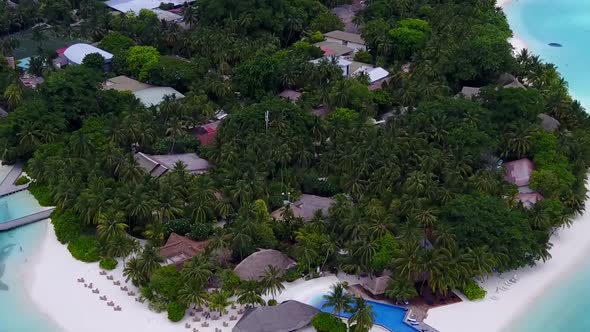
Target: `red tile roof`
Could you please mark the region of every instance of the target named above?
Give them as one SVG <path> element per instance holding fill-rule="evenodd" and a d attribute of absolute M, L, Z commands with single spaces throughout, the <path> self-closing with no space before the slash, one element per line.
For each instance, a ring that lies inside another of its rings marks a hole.
<path fill-rule="evenodd" d="M 195 131 L 198 139 L 202 145 L 210 145 L 214 143 L 216 138 L 217 132 L 217 128 L 219 125 L 220 121 L 216 121 L 201 126 L 197 128 L 196 129 Z"/>
<path fill-rule="evenodd" d="M 200 241 L 200 242 L 192 240 L 187 237 L 172 233 L 164 246 L 160 248 L 160 255 L 167 259 L 167 262 L 175 265 L 180 268 L 184 263 L 204 251 L 209 241 Z"/>

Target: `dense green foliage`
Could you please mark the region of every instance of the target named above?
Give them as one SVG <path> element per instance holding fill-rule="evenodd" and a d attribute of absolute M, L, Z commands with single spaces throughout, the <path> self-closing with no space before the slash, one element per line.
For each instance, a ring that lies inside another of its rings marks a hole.
<path fill-rule="evenodd" d="M 183 319 L 185 315 L 186 308 L 185 306 L 181 304 L 176 302 L 173 302 L 168 305 L 167 310 L 168 319 L 173 322 L 177 322 Z"/>
<path fill-rule="evenodd" d="M 27 173 L 35 180 L 29 188 L 42 205 L 56 205 L 62 214 L 55 223 L 59 238 L 79 260 L 96 261 L 100 257 L 123 257 L 125 276 L 140 288 L 154 309 L 163 311 L 173 303 L 200 306 L 209 301 L 212 310 L 222 312 L 234 294 L 243 303 L 261 305 L 263 293 L 274 297 L 281 291 L 280 280 L 314 276 L 317 270 L 342 270 L 352 274 L 395 272 L 386 296 L 404 302 L 427 288 L 442 295 L 455 288 L 467 290 L 473 278 L 549 260 L 550 235 L 584 209 L 586 173 L 590 164 L 590 121 L 580 104 L 569 96 L 566 84 L 555 68 L 524 50 L 515 56 L 507 39 L 512 35 L 504 16 L 493 1 L 369 0 L 356 17 L 368 49 L 355 57 L 385 67 L 392 77 L 380 90 L 369 89 L 366 75 L 345 79 L 335 60 L 327 58 L 310 63 L 324 52 L 310 43 L 323 39 L 319 33 L 342 25 L 325 7 L 339 1 L 291 0 L 204 0 L 183 9 L 187 30 L 173 23 L 162 22 L 150 11 L 111 17 L 102 2 L 86 0 L 79 4 L 58 0 L 37 6 L 21 0 L 14 12 L 34 12 L 34 20 L 23 19 L 22 28 L 31 27 L 41 18 L 56 32 L 61 27 L 95 41 L 114 53 L 111 75 L 128 75 L 147 83 L 174 87 L 187 96 L 179 101 L 169 97 L 157 107 L 146 108 L 130 94 L 100 88 L 105 76 L 97 63 L 52 70 L 44 51 L 34 58 L 34 71 L 46 79 L 37 90 L 25 89 L 16 79 L 18 75 L 0 57 L 0 103 L 11 111 L 0 123 L 0 141 L 3 162 L 27 161 Z M 282 250 L 299 261 L 297 269 L 280 276 L 269 270 L 263 283 L 240 282 L 227 271 L 260 247 Z M 137 151 L 149 154 L 196 153 L 213 165 L 207 174 L 194 175 L 180 162 L 158 180 L 146 173 L 132 155 Z M 182 272 L 161 265 L 158 249 L 172 232 L 209 242 L 205 252 L 185 264 Z M 536 165 L 529 185 L 545 198 L 530 209 L 518 202 L 518 189 L 506 181 L 501 163 L 528 157 Z M 335 203 L 326 215 L 317 214 L 306 222 L 287 208 L 278 222 L 269 213 L 303 194 L 333 196 Z M 214 119 L 218 109 L 227 113 L 210 145 L 201 145 L 194 135 L 195 128 Z M 359 309 L 350 326 L 363 331 L 373 318 L 365 305 L 340 296 L 339 305 Z M 2 20 L 0 27 L 1 46 L 10 54 L 14 48 L 6 34 L 22 27 Z M 541 113 L 560 121 L 559 129 L 548 133 L 541 127 Z M 285 88 L 302 92 L 297 103 L 274 97 Z M 481 87 L 480 95 L 471 99 L 454 96 L 465 86 Z M 309 111 L 320 106 L 332 112 L 323 118 L 312 115 Z M 224 282 L 220 292 L 204 292 L 211 282 Z M 75 223 L 88 225 L 96 236 L 84 236 Z M 126 233 L 149 240 L 142 250 Z M 373 119 L 387 112 L 389 119 L 377 126 Z M 0 18 L 11 20 L 14 14 L 1 12 Z"/>
<path fill-rule="evenodd" d="M 83 262 L 95 262 L 99 261 L 100 257 L 99 252 L 99 244 L 97 238 L 84 235 L 72 240 L 68 245 L 68 249 L 74 258 Z"/>
<path fill-rule="evenodd" d="M 312 326 L 319 332 L 346 332 L 347 330 L 346 324 L 339 318 L 331 314 L 322 312 L 313 317 L 312 322 Z"/>
<path fill-rule="evenodd" d="M 30 181 L 30 179 L 29 178 L 25 176 L 21 176 L 16 180 L 14 184 L 17 186 L 23 185 L 29 183 Z"/>
<path fill-rule="evenodd" d="M 486 291 L 479 286 L 475 281 L 469 281 L 462 289 L 462 290 L 465 295 L 468 299 L 472 301 L 485 298 L 486 292 Z"/>
<path fill-rule="evenodd" d="M 118 264 L 118 262 L 116 259 L 112 258 L 104 258 L 100 260 L 99 264 L 100 268 L 107 270 L 111 270 L 115 269 Z"/>
<path fill-rule="evenodd" d="M 50 217 L 52 222 L 57 239 L 63 244 L 66 244 L 70 242 L 75 240 L 81 236 L 83 232 L 83 225 L 80 220 L 78 216 L 75 212 L 71 211 L 62 211 L 58 209 L 53 211 Z"/>

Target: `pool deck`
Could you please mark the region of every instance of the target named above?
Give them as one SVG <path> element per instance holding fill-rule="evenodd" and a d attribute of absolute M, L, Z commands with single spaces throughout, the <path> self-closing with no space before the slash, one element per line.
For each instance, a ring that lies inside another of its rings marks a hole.
<path fill-rule="evenodd" d="M 14 184 L 21 175 L 23 170 L 23 164 L 15 164 L 4 179 L 0 183 L 0 198 L 22 191 L 26 190 L 29 184 L 19 185 L 18 186 Z M 41 211 L 33 213 L 23 217 L 11 220 L 7 222 L 0 223 L 0 231 L 4 231 L 49 218 L 54 209 L 53 207 Z"/>

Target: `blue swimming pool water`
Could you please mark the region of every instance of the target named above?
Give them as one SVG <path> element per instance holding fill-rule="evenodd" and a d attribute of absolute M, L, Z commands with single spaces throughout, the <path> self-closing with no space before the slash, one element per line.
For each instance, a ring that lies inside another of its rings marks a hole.
<path fill-rule="evenodd" d="M 31 262 L 40 241 L 47 230 L 47 222 L 43 221 L 7 231 L 0 232 L 0 332 L 56 332 L 61 331 L 49 318 L 40 313 L 30 301 L 26 290 L 27 282 L 24 271 L 30 268 Z M 31 194 L 25 191 L 0 199 L 0 222 L 26 215 L 44 209 L 36 201 Z"/>
<path fill-rule="evenodd" d="M 554 63 L 569 84 L 570 91 L 575 98 L 579 100 L 586 109 L 590 111 L 590 65 L 587 60 L 590 49 L 589 37 L 590 33 L 590 1 L 586 0 L 513 0 L 505 9 L 506 14 L 512 30 L 528 44 L 529 48 L 547 62 Z M 564 47 L 550 47 L 548 43 L 559 43 Z"/>
<path fill-rule="evenodd" d="M 403 308 L 367 300 L 366 302 L 373 307 L 373 311 L 375 315 L 374 323 L 382 326 L 393 332 L 414 332 L 418 331 L 408 324 L 404 322 L 404 320 L 407 310 Z M 311 304 L 315 307 L 325 312 L 332 313 L 333 311 L 333 307 L 322 307 L 326 301 L 324 299 L 322 294 L 313 299 Z M 342 313 L 341 316 L 348 318 L 352 315 L 349 313 Z"/>
<path fill-rule="evenodd" d="M 11 220 L 25 216 L 29 214 L 43 210 L 44 208 L 40 206 L 34 197 L 27 191 L 24 191 L 0 198 L 0 223 L 6 222 Z"/>

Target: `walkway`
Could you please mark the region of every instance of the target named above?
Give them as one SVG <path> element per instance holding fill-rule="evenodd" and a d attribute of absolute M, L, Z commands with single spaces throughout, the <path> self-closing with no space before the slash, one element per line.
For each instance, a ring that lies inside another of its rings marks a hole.
<path fill-rule="evenodd" d="M 24 217 L 19 218 L 6 222 L 0 224 L 0 231 L 10 230 L 10 229 L 18 227 L 35 222 L 49 218 L 54 209 L 53 207 L 45 210 L 28 215 Z"/>
<path fill-rule="evenodd" d="M 0 183 L 0 198 L 6 196 L 16 193 L 27 189 L 29 184 L 19 185 L 14 184 L 21 175 L 23 170 L 23 164 L 15 164 L 4 179 Z M 54 209 L 53 207 L 41 211 L 33 213 L 29 215 L 6 222 L 0 222 L 0 231 L 4 231 L 49 218 Z"/>
<path fill-rule="evenodd" d="M 27 189 L 29 184 L 20 185 L 18 186 L 14 184 L 21 175 L 23 170 L 23 164 L 15 164 L 6 176 L 0 183 L 0 197 L 6 196 L 23 190 Z"/>

